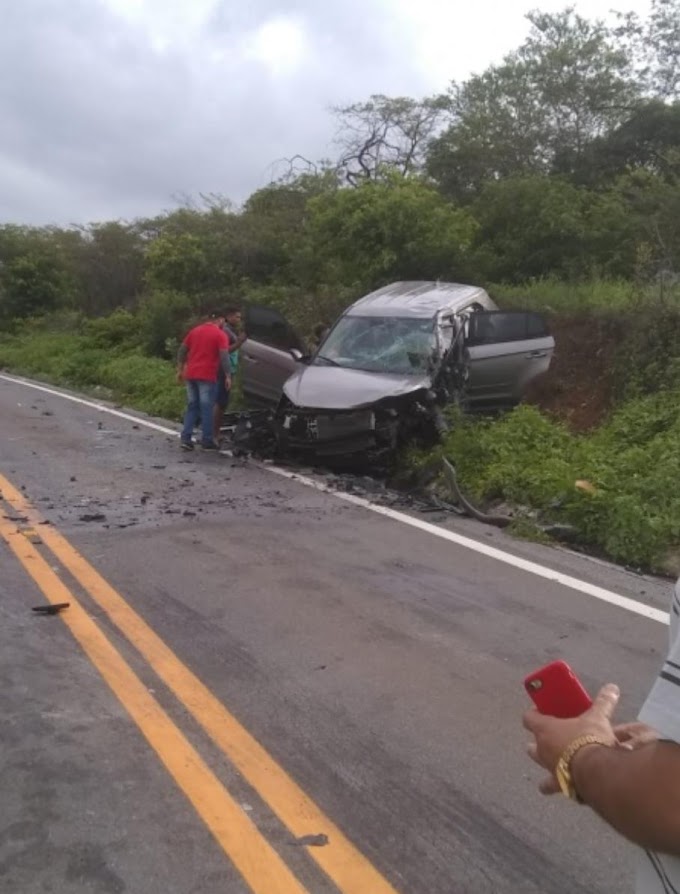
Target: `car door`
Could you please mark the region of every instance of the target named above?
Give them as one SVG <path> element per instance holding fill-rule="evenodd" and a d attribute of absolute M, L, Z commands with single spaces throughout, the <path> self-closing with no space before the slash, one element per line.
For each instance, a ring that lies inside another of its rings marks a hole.
<path fill-rule="evenodd" d="M 250 403 L 259 403 L 276 404 L 280 398 L 283 386 L 294 370 L 296 362 L 290 352 L 291 348 L 306 354 L 305 346 L 283 315 L 274 309 L 251 304 L 245 310 L 245 330 L 248 337 L 241 350 L 241 384 L 244 395 Z"/>
<path fill-rule="evenodd" d="M 532 312 L 479 311 L 469 315 L 464 324 L 464 358 L 467 369 L 466 397 L 469 404 L 474 408 L 500 408 L 514 405 L 520 401 L 528 386 L 535 378 L 548 370 L 554 351 L 555 343 L 544 318 L 539 314 Z"/>

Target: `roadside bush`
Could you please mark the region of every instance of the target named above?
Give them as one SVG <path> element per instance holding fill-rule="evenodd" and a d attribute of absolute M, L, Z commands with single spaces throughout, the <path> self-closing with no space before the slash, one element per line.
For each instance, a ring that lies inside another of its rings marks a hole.
<path fill-rule="evenodd" d="M 147 413 L 170 419 L 178 419 L 184 407 L 184 390 L 176 383 L 174 365 L 164 360 L 144 356 L 140 349 L 126 350 L 120 345 L 113 351 L 94 344 L 91 336 L 44 332 L 21 336 L 6 336 L 0 339 L 0 366 L 16 372 L 54 383 L 87 390 L 96 386 L 108 389 L 113 397 Z"/>
<path fill-rule="evenodd" d="M 141 344 L 145 352 L 153 357 L 172 359 L 177 345 L 190 326 L 196 311 L 189 296 L 181 292 L 166 290 L 158 290 L 153 292 L 142 301 L 139 311 L 139 334 Z"/>
<path fill-rule="evenodd" d="M 617 384 L 616 390 L 620 400 L 665 390 L 680 389 L 680 305 L 657 303 L 648 306 L 643 313 L 638 314 L 631 324 L 628 337 L 622 342 L 615 361 L 614 380 Z"/>
<path fill-rule="evenodd" d="M 131 347 L 140 344 L 140 322 L 137 316 L 124 309 L 118 309 L 108 316 L 91 319 L 84 323 L 83 332 L 88 335 L 95 346 L 105 348 Z"/>
<path fill-rule="evenodd" d="M 607 557 L 633 566 L 662 570 L 666 555 L 680 544 L 680 448 L 680 390 L 646 397 L 632 401 L 615 412 L 609 422 L 589 436 L 572 435 L 563 426 L 548 419 L 532 406 L 522 406 L 498 421 L 459 419 L 438 452 L 454 460 L 462 487 L 478 499 L 507 502 L 539 511 L 544 521 L 572 524 L 578 542 L 599 548 Z M 410 454 L 407 463 L 423 465 L 432 460 L 433 454 Z M 594 491 L 582 490 L 575 483 L 581 479 L 590 482 Z"/>

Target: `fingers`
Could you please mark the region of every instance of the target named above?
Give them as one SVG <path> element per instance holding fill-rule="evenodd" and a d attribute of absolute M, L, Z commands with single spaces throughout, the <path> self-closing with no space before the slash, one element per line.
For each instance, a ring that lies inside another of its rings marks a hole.
<path fill-rule="evenodd" d="M 614 727 L 613 731 L 618 742 L 621 743 L 627 742 L 639 735 L 644 727 L 643 724 L 635 722 L 630 722 L 632 723 L 620 724 Z"/>
<path fill-rule="evenodd" d="M 595 713 L 599 713 L 609 720 L 611 719 L 617 707 L 620 696 L 619 688 L 614 684 L 608 684 L 599 691 L 589 712 Z"/>
<path fill-rule="evenodd" d="M 532 707 L 523 714 L 523 727 L 533 733 L 537 731 L 542 722 L 542 716 L 536 707 Z"/>
<path fill-rule="evenodd" d="M 560 793 L 561 789 L 557 781 L 554 776 L 547 776 L 539 784 L 539 791 L 545 795 L 552 795 Z"/>

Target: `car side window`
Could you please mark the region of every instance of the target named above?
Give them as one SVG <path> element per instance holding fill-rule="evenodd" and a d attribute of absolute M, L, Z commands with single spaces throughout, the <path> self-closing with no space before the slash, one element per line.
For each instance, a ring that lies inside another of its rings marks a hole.
<path fill-rule="evenodd" d="M 245 320 L 245 327 L 249 338 L 253 340 L 284 351 L 293 348 L 303 351 L 304 347 L 299 338 L 285 318 L 277 311 L 273 309 L 255 305 L 251 305 L 246 309 Z"/>
<path fill-rule="evenodd" d="M 544 337 L 550 334 L 545 320 L 540 314 L 532 312 L 514 312 L 492 311 L 471 315 L 467 322 L 466 341 L 469 346 L 501 343 L 527 340 Z"/>

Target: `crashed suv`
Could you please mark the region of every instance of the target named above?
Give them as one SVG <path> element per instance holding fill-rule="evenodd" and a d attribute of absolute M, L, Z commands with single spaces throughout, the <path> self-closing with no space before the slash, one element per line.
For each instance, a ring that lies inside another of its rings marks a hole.
<path fill-rule="evenodd" d="M 484 290 L 474 286 L 437 282 L 399 282 L 380 289 L 355 302 L 340 316 L 314 351 L 310 353 L 287 321 L 275 310 L 251 305 L 246 312 L 247 339 L 242 350 L 242 388 L 249 405 L 268 405 L 275 409 L 270 419 L 280 450 L 328 457 L 389 452 L 409 438 L 429 432 L 434 438 L 446 428 L 443 408 L 454 401 L 469 410 L 497 411 L 518 404 L 529 383 L 549 368 L 555 344 L 543 318 L 534 312 L 501 312 Z"/>

